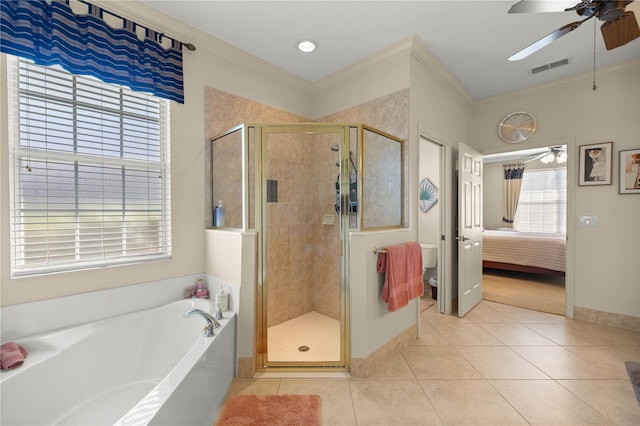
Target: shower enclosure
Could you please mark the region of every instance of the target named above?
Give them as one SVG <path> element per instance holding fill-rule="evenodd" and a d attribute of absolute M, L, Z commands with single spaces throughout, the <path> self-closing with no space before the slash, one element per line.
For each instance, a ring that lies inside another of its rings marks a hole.
<path fill-rule="evenodd" d="M 225 228 L 256 229 L 258 238 L 257 261 L 255 351 L 256 370 L 293 369 L 344 370 L 349 368 L 349 231 L 376 227 L 397 227 L 403 224 L 403 152 L 401 140 L 365 125 L 304 123 L 285 124 L 242 124 L 212 139 L 212 205 L 222 201 L 225 211 Z M 363 180 L 363 169 L 369 170 L 372 178 Z"/>

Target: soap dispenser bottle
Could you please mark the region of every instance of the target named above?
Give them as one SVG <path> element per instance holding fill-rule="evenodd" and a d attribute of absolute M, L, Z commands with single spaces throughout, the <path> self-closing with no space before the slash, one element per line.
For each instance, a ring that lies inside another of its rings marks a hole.
<path fill-rule="evenodd" d="M 224 220 L 225 222 L 224 215 L 224 208 L 222 202 L 222 200 L 219 200 L 214 213 L 214 226 L 217 227 L 224 227 Z"/>
<path fill-rule="evenodd" d="M 228 310 L 228 307 L 229 293 L 225 291 L 225 286 L 222 286 L 218 292 L 215 296 L 215 306 L 220 308 L 223 312 L 224 311 Z"/>

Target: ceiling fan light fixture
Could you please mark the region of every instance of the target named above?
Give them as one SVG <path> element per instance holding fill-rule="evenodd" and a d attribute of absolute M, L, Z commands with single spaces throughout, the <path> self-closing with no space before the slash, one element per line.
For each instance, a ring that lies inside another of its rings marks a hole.
<path fill-rule="evenodd" d="M 545 164 L 548 164 L 554 161 L 556 157 L 556 155 L 552 152 L 540 158 L 540 161 Z"/>
<path fill-rule="evenodd" d="M 296 42 L 296 46 L 298 50 L 304 53 L 310 53 L 316 50 L 318 46 L 318 43 L 313 40 L 309 39 L 304 39 Z"/>
<path fill-rule="evenodd" d="M 558 164 L 562 164 L 566 163 L 567 159 L 567 153 L 565 152 L 558 152 L 556 159 L 556 161 Z"/>

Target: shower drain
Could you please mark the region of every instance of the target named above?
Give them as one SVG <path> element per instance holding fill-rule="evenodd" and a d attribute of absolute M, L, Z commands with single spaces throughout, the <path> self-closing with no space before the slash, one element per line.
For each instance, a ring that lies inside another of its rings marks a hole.
<path fill-rule="evenodd" d="M 307 346 L 303 346 L 305 345 L 298 347 L 298 351 L 303 352 L 309 351 L 311 349 Z"/>

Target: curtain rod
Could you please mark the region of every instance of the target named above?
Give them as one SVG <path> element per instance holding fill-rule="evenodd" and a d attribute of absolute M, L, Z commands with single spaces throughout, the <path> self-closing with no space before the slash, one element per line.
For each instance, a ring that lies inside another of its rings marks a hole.
<path fill-rule="evenodd" d="M 183 42 L 172 36 L 160 31 L 153 30 L 149 25 L 143 24 L 138 23 L 138 22 L 128 18 L 126 18 L 103 7 L 100 3 L 106 3 L 106 1 L 99 1 L 95 3 L 89 1 L 83 0 L 77 0 L 78 2 L 96 7 L 113 16 L 124 21 L 129 21 L 148 30 L 154 31 L 164 37 L 166 37 L 178 42 L 189 50 L 194 51 L 196 50 L 196 46 L 192 43 L 187 42 Z M 123 27 L 125 26 L 123 21 Z"/>

